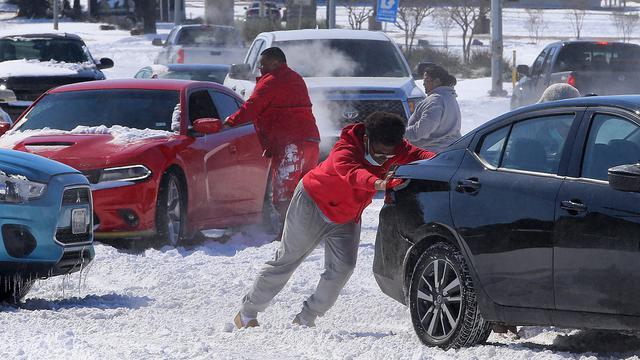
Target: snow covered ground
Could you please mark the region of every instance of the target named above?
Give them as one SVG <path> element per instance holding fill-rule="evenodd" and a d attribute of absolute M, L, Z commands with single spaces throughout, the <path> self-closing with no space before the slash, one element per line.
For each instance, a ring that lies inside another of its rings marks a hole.
<path fill-rule="evenodd" d="M 262 327 L 237 331 L 230 325 L 241 298 L 264 262 L 272 257 L 277 246 L 257 228 L 251 227 L 235 232 L 230 240 L 224 244 L 212 241 L 191 249 L 166 248 L 137 254 L 118 251 L 111 247 L 97 244 L 95 262 L 81 274 L 38 282 L 23 304 L 17 307 L 0 306 L 0 328 L 5 329 L 0 354 L 1 359 L 39 359 L 46 358 L 95 359 L 391 359 L 555 359 L 640 358 L 640 339 L 634 336 L 592 331 L 565 330 L 552 328 L 525 328 L 522 340 L 511 341 L 492 334 L 487 345 L 468 349 L 443 351 L 422 346 L 412 329 L 408 310 L 380 292 L 371 272 L 374 252 L 374 241 L 382 200 L 378 198 L 365 212 L 357 268 L 334 308 L 311 329 L 291 325 L 292 317 L 300 310 L 302 302 L 314 289 L 323 267 L 323 250 L 318 249 L 303 263 L 273 304 L 260 318 Z M 131 36 L 125 31 L 98 31 L 98 24 L 61 22 L 59 29 L 81 35 L 96 58 L 107 57 L 114 59 L 115 68 L 104 71 L 109 78 L 131 77 L 140 68 L 152 63 L 159 48 L 151 46 L 152 36 Z M 490 79 L 462 80 L 456 87 L 463 114 L 463 132 L 467 131 L 508 110 L 509 98 L 492 98 L 486 95 L 490 85 Z M 505 13 L 506 51 L 516 47 L 522 63 L 530 63 L 544 45 L 551 40 L 572 37 L 562 11 L 548 11 L 548 36 L 539 44 L 530 44 L 523 23 L 523 11 L 509 10 Z M 0 22 L 0 35 L 51 31 L 51 23 L 42 21 L 9 20 Z M 615 28 L 608 22 L 606 13 L 595 13 L 587 17 L 584 30 L 587 36 L 614 36 Z M 421 29 L 420 37 L 437 44 L 440 34 L 428 23 Z M 188 1 L 190 11 L 196 16 L 201 1 Z M 171 26 L 160 23 L 159 32 L 166 36 Z M 346 23 L 344 12 L 339 12 L 339 23 Z M 455 36 L 450 40 L 452 44 L 459 40 Z"/>

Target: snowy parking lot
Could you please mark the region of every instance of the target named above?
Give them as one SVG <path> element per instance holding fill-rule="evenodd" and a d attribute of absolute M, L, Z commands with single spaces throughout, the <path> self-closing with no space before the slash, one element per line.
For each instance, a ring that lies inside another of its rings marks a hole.
<path fill-rule="evenodd" d="M 231 320 L 237 312 L 240 300 L 264 262 L 272 258 L 277 245 L 257 227 L 240 228 L 224 243 L 211 240 L 193 248 L 166 248 L 135 253 L 121 251 L 96 243 L 96 257 L 89 268 L 65 278 L 56 278 L 38 282 L 21 305 L 0 307 L 0 324 L 4 332 L 4 346 L 0 347 L 0 359 L 130 359 L 507 359 L 576 359 L 619 358 L 638 359 L 640 355 L 640 338 L 633 335 L 598 331 L 529 327 L 522 329 L 518 341 L 493 334 L 486 345 L 465 349 L 444 351 L 423 346 L 413 331 L 409 311 L 380 291 L 371 272 L 378 218 L 383 202 L 379 196 L 364 213 L 362 235 L 356 270 L 336 304 L 325 317 L 318 319 L 316 328 L 304 328 L 290 324 L 293 318 L 300 310 L 303 300 L 313 292 L 323 268 L 323 250 L 319 247 L 308 257 L 265 313 L 260 316 L 261 327 L 237 331 Z M 152 36 L 130 36 L 124 31 L 99 32 L 98 24 L 62 22 L 59 29 L 81 35 L 96 58 L 111 57 L 117 66 L 104 72 L 110 78 L 131 77 L 141 67 L 152 64 L 158 49 L 151 45 Z M 509 98 L 489 98 L 490 79 L 462 80 L 456 86 L 463 115 L 463 133 L 509 110 Z M 0 35 L 50 31 L 52 24 L 42 21 L 9 20 L 0 23 Z M 506 46 L 523 48 L 523 63 L 530 63 L 544 44 L 530 44 L 513 36 Z M 549 27 L 556 30 L 562 27 L 562 16 L 552 13 Z M 605 17 L 596 17 L 586 31 L 595 33 Z M 171 28 L 170 24 L 159 24 L 159 31 L 166 35 Z M 514 35 L 519 31 L 512 26 L 506 29 Z M 510 16 L 517 19 L 519 15 L 513 11 Z M 611 28 L 603 33 L 611 37 Z M 504 86 L 510 92 L 510 83 Z"/>

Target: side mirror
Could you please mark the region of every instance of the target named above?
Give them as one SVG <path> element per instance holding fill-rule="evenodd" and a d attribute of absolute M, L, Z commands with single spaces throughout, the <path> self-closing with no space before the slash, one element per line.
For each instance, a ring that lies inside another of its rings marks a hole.
<path fill-rule="evenodd" d="M 97 66 L 97 67 L 99 70 L 111 68 L 114 66 L 114 63 L 112 59 L 108 58 L 101 58 L 98 63 Z"/>
<path fill-rule="evenodd" d="M 193 125 L 193 129 L 196 133 L 203 134 L 214 134 L 220 132 L 224 126 L 221 120 L 213 118 L 201 118 L 194 121 Z"/>
<path fill-rule="evenodd" d="M 530 74 L 530 69 L 528 65 L 518 65 L 516 69 L 518 73 L 524 76 L 529 76 Z"/>
<path fill-rule="evenodd" d="M 243 63 L 244 64 L 232 64 L 229 71 L 229 77 L 233 79 L 244 80 L 251 80 L 252 76 L 251 66 L 252 65 Z"/>
<path fill-rule="evenodd" d="M 622 165 L 608 169 L 608 174 L 609 186 L 616 190 L 628 192 L 640 192 L 640 163 L 636 163 L 638 164 Z"/>
<path fill-rule="evenodd" d="M 152 41 L 152 45 L 155 46 L 163 46 L 164 44 L 164 43 L 161 38 L 154 38 Z"/>
<path fill-rule="evenodd" d="M 5 134 L 11 127 L 12 126 L 8 123 L 4 122 L 0 122 L 0 136 Z"/>

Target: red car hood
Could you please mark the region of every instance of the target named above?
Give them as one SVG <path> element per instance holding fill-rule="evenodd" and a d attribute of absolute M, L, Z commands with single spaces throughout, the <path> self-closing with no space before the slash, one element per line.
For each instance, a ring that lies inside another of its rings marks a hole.
<path fill-rule="evenodd" d="M 167 142 L 169 137 L 143 139 L 131 142 L 114 142 L 113 136 L 109 134 L 55 134 L 51 135 L 37 135 L 24 138 L 13 144 L 12 149 L 32 153 L 58 161 L 73 167 L 81 171 L 108 167 L 114 164 L 121 165 L 129 158 L 139 155 L 141 149 Z"/>

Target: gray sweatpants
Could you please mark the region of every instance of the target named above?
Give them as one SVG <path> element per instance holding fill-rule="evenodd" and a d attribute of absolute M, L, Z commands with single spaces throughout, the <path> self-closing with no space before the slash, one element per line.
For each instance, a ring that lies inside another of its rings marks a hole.
<path fill-rule="evenodd" d="M 242 314 L 248 317 L 256 317 L 258 312 L 264 311 L 271 301 L 283 288 L 295 270 L 302 262 L 318 245 L 323 239 L 325 244 L 325 270 L 322 274 L 315 292 L 303 304 L 302 315 L 305 321 L 313 321 L 318 316 L 322 316 L 334 305 L 340 292 L 350 277 L 356 264 L 357 254 L 360 237 L 360 224 L 355 222 L 344 224 L 331 223 L 320 211 L 315 203 L 309 196 L 300 182 L 296 188 L 285 219 L 283 236 L 274 260 L 267 262 L 260 272 L 249 292 L 243 298 L 241 309 Z"/>

